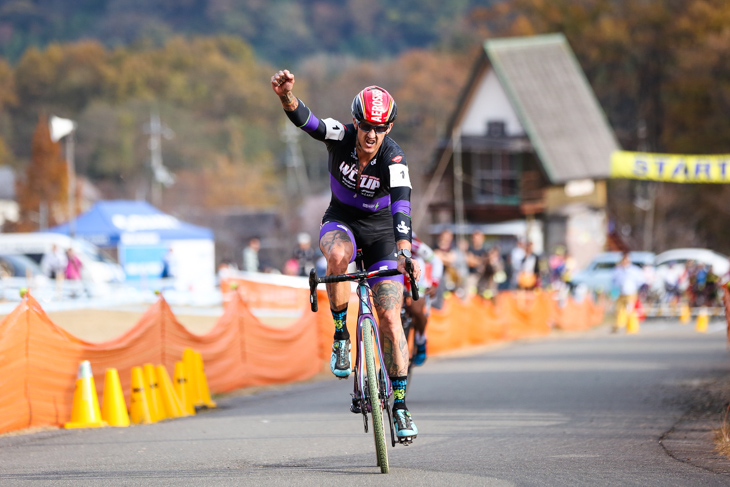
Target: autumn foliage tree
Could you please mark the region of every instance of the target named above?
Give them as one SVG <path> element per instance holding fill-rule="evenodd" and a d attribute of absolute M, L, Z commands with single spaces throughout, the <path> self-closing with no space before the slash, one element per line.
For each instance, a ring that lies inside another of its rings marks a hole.
<path fill-rule="evenodd" d="M 67 219 L 67 203 L 68 173 L 66 161 L 61 155 L 60 144 L 51 140 L 48 117 L 44 114 L 40 114 L 32 140 L 32 156 L 25 173 L 24 178 L 18 180 L 17 187 L 17 198 L 20 216 L 16 231 L 36 231 L 43 222 L 51 226 L 61 223 Z"/>

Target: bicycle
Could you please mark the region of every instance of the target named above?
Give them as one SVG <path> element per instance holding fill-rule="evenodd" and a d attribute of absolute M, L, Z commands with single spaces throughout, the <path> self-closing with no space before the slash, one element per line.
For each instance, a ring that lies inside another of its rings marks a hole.
<path fill-rule="evenodd" d="M 350 410 L 354 413 L 362 413 L 365 433 L 369 433 L 368 414 L 371 416 L 377 461 L 382 473 L 389 473 L 389 467 L 385 431 L 383 423 L 383 408 L 386 411 L 390 428 L 392 447 L 396 446 L 396 439 L 389 402 L 392 392 L 392 384 L 385 370 L 378 325 L 372 310 L 371 291 L 367 281 L 370 278 L 393 276 L 401 274 L 397 269 L 365 271 L 361 253 L 358 249 L 356 261 L 359 270 L 352 273 L 318 277 L 315 268 L 311 269 L 309 279 L 311 308 L 314 313 L 318 310 L 317 297 L 317 284 L 351 281 L 357 283 L 356 293 L 359 299 L 356 339 L 356 351 L 354 388 Z M 406 259 L 406 268 L 413 283 L 413 266 L 410 259 Z M 411 437 L 397 439 L 401 444 L 408 445 L 413 441 Z M 413 298 L 418 300 L 418 291 L 414 290 Z M 375 340 L 375 347 L 373 347 L 373 336 Z"/>

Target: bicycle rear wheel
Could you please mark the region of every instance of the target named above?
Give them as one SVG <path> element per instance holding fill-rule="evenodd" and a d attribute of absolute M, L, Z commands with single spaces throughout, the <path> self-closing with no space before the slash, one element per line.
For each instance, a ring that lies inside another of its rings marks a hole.
<path fill-rule="evenodd" d="M 373 344 L 373 326 L 370 319 L 364 319 L 362 323 L 362 336 L 368 381 L 367 382 L 373 429 L 378 465 L 381 469 L 381 473 L 389 473 L 389 467 L 387 449 L 383 418 L 383 406 L 379 396 L 379 383 L 375 360 L 375 352 Z"/>

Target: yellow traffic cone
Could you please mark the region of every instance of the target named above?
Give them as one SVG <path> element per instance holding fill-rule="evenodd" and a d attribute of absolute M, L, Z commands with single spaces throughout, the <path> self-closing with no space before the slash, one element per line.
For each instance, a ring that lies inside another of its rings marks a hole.
<path fill-rule="evenodd" d="M 204 405 L 208 408 L 214 408 L 218 406 L 212 399 L 210 393 L 201 353 L 196 351 L 195 354 L 196 357 L 197 383 L 199 394 Z"/>
<path fill-rule="evenodd" d="M 702 307 L 699 312 L 697 319 L 696 326 L 696 331 L 700 333 L 706 333 L 708 330 L 709 317 L 706 308 Z"/>
<path fill-rule="evenodd" d="M 187 383 L 187 389 L 189 400 L 194 407 L 203 407 L 205 404 L 200 393 L 198 367 L 196 353 L 191 347 L 184 349 L 182 360 L 185 368 Z"/>
<path fill-rule="evenodd" d="M 625 328 L 627 325 L 628 315 L 626 310 L 624 306 L 620 306 L 617 311 L 616 324 L 615 329 L 617 330 Z"/>
<path fill-rule="evenodd" d="M 150 414 L 156 422 L 167 418 L 162 402 L 162 398 L 159 389 L 155 369 L 153 364 L 148 363 L 143 365 L 143 371 L 145 383 L 145 390 L 148 395 L 148 405 L 150 410 Z"/>
<path fill-rule="evenodd" d="M 174 381 L 174 389 L 179 399 L 184 411 L 189 415 L 195 415 L 195 408 L 189 398 L 188 388 L 188 381 L 186 375 L 186 370 L 182 361 L 175 362 Z"/>
<path fill-rule="evenodd" d="M 161 394 L 163 407 L 164 407 L 166 416 L 169 418 L 175 418 L 187 415 L 184 411 L 179 399 L 175 391 L 171 380 L 167 371 L 163 365 L 157 365 L 156 370 L 157 381 Z"/>
<path fill-rule="evenodd" d="M 626 334 L 635 334 L 639 333 L 640 329 L 640 323 L 637 311 L 633 311 L 628 314 L 628 319 L 626 329 Z"/>
<path fill-rule="evenodd" d="M 101 412 L 103 420 L 107 422 L 110 426 L 123 427 L 129 426 L 130 422 L 117 369 L 111 368 L 106 370 L 105 381 Z"/>
<path fill-rule="evenodd" d="M 149 409 L 143 376 L 143 371 L 141 367 L 137 366 L 132 368 L 132 386 L 130 404 L 130 418 L 132 423 L 137 424 L 145 424 L 154 423 L 155 421 L 152 417 Z"/>
<path fill-rule="evenodd" d="M 687 324 L 690 322 L 691 318 L 691 313 L 689 305 L 687 303 L 683 303 L 680 310 L 680 322 L 683 324 Z"/>
<path fill-rule="evenodd" d="M 70 422 L 65 423 L 64 428 L 87 428 L 107 426 L 106 422 L 102 420 L 94 380 L 89 361 L 82 361 L 79 366 L 77 377 L 72 409 L 72 416 Z"/>

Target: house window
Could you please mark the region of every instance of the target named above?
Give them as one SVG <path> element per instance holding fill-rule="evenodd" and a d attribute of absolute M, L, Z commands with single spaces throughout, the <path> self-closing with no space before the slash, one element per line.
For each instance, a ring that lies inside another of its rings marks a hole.
<path fill-rule="evenodd" d="M 474 188 L 473 194 L 475 202 L 480 203 L 516 205 L 520 204 L 520 191 L 521 161 L 518 155 L 500 151 L 491 151 L 472 154 L 472 173 Z"/>

